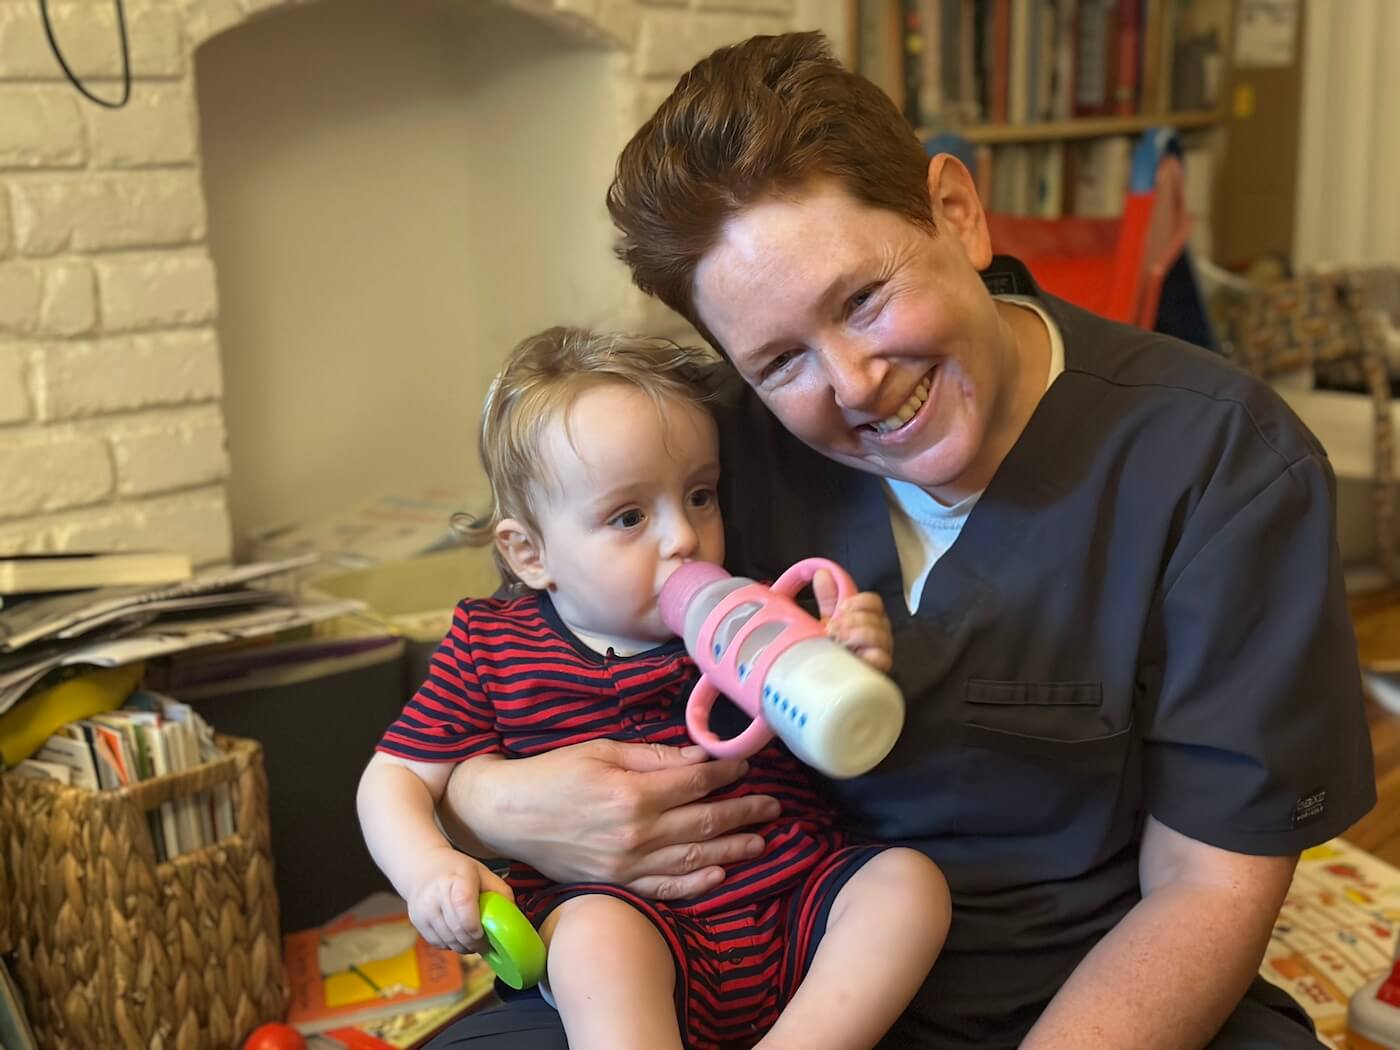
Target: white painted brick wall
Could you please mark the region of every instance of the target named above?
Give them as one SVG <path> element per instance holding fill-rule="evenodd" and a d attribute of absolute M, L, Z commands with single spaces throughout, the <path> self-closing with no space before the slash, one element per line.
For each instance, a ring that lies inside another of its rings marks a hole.
<path fill-rule="evenodd" d="M 55 33 L 70 67 L 81 77 L 112 78 L 120 74 L 121 65 L 114 4 L 83 0 L 49 0 L 49 8 Z M 132 68 L 141 77 L 178 77 L 187 69 L 178 13 L 167 4 L 158 6 L 138 0 L 125 3 Z M 0 2 L 0 79 L 32 80 L 64 80 L 64 76 L 53 55 L 45 37 L 37 2 Z M 115 98 L 119 84 L 95 85 L 94 93 Z"/>
<path fill-rule="evenodd" d="M 204 250 L 105 257 L 98 258 L 96 268 L 105 329 L 111 332 L 123 332 L 146 328 L 206 324 L 214 319 L 218 307 L 212 262 Z"/>
<path fill-rule="evenodd" d="M 696 8 L 703 11 L 721 11 L 754 14 L 764 13 L 791 16 L 795 5 L 794 0 L 696 0 Z"/>
<path fill-rule="evenodd" d="M 127 106 L 115 110 L 89 105 L 83 110 L 93 162 L 101 168 L 130 168 L 191 163 L 196 159 L 198 149 L 194 102 L 190 81 L 164 83 L 137 81 Z"/>
<path fill-rule="evenodd" d="M 80 342 L 47 344 L 36 348 L 34 366 L 39 419 L 57 421 L 166 405 L 218 400 L 223 390 L 215 331 L 206 328 L 142 334 Z"/>
<path fill-rule="evenodd" d="M 67 87 L 47 86 L 39 87 L 0 85 L 0 112 L 5 116 L 0 122 L 0 169 L 58 168 L 80 167 L 88 160 L 85 128 L 77 94 Z"/>
<path fill-rule="evenodd" d="M 229 559 L 232 547 L 223 482 L 230 469 L 222 410 L 215 278 L 207 247 L 192 59 L 195 46 L 254 15 L 308 0 L 125 0 L 135 82 L 126 108 L 111 111 L 86 102 L 67 84 L 43 34 L 36 0 L 0 0 L 0 553 L 112 547 L 185 549 L 202 565 Z M 638 123 L 652 113 L 680 73 L 715 46 L 789 27 L 792 0 L 510 0 L 576 36 L 632 52 L 623 89 L 635 92 Z M 113 99 L 120 89 L 119 49 L 111 0 L 48 0 L 65 57 L 96 94 Z M 644 327 L 693 338 L 674 314 L 636 294 L 627 309 Z"/>
<path fill-rule="evenodd" d="M 66 252 L 92 252 L 116 249 L 184 245 L 204 240 L 206 229 L 205 206 L 197 172 L 192 168 L 184 170 L 17 179 L 10 180 L 9 193 L 16 246 L 21 255 L 40 256 Z"/>
<path fill-rule="evenodd" d="M 248 17 L 247 0 L 197 0 L 189 6 L 186 25 L 190 46 L 197 46 L 212 37 L 243 22 Z"/>
<path fill-rule="evenodd" d="M 251 17 L 276 8 L 289 8 L 313 0 L 184 0 L 186 47 L 192 50 L 213 36 L 236 26 Z"/>
<path fill-rule="evenodd" d="M 0 346 L 0 425 L 26 421 L 33 417 L 33 409 L 29 393 L 28 364 L 26 351 L 17 346 Z"/>
<path fill-rule="evenodd" d="M 673 90 L 677 81 L 676 77 L 669 76 L 641 81 L 638 83 L 636 117 L 639 125 L 650 119 Z"/>
<path fill-rule="evenodd" d="M 733 15 L 661 10 L 650 10 L 642 14 L 636 53 L 636 70 L 643 77 L 662 76 L 679 77 L 697 61 L 717 48 L 757 34 L 779 33 L 788 28 L 788 19 L 776 16 L 737 17 Z"/>
<path fill-rule="evenodd" d="M 20 336 L 76 336 L 90 333 L 96 326 L 96 297 L 92 269 L 87 262 L 74 261 L 40 264 L 0 263 L 0 338 Z"/>
<path fill-rule="evenodd" d="M 42 294 L 36 334 L 43 336 L 78 336 L 93 332 L 98 315 L 92 266 L 84 262 L 66 262 L 42 267 Z"/>
<path fill-rule="evenodd" d="M 108 444 L 99 437 L 64 433 L 32 433 L 14 437 L 0 432 L 0 519 L 31 515 L 95 503 L 109 496 L 114 489 L 114 470 Z"/>
<path fill-rule="evenodd" d="M 600 0 L 553 0 L 552 10 L 567 15 L 592 21 L 596 18 Z"/>
<path fill-rule="evenodd" d="M 36 331 L 43 291 L 42 274 L 38 267 L 13 264 L 0 264 L 0 336 L 30 334 Z"/>
<path fill-rule="evenodd" d="M 232 546 L 228 512 L 222 485 L 201 492 L 160 498 L 120 506 L 106 518 L 78 519 L 51 527 L 57 549 L 132 549 L 149 548 L 154 544 L 188 552 L 197 565 L 230 560 Z"/>
<path fill-rule="evenodd" d="M 222 481 L 228 475 L 228 460 L 222 414 L 215 406 L 165 413 L 116 427 L 109 433 L 117 475 L 117 493 L 122 496 L 143 496 Z"/>
<path fill-rule="evenodd" d="M 188 552 L 198 566 L 230 560 L 232 548 L 227 507 L 222 486 L 212 486 L 207 489 L 139 501 L 116 503 L 81 511 L 42 516 L 11 525 L 0 522 L 0 554 L 102 549 L 137 550 L 159 547 Z"/>
<path fill-rule="evenodd" d="M 12 227 L 7 196 L 4 190 L 4 182 L 0 179 L 0 261 L 13 254 L 14 250 Z"/>
<path fill-rule="evenodd" d="M 600 0 L 595 20 L 599 27 L 622 47 L 629 50 L 635 46 L 640 20 L 636 5 L 630 0 Z"/>

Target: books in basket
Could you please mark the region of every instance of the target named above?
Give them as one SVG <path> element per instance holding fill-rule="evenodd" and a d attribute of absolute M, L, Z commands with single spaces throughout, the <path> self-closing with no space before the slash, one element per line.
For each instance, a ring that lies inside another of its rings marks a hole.
<path fill-rule="evenodd" d="M 418 934 L 404 913 L 364 918 L 347 916 L 320 927 L 289 934 L 284 939 L 284 955 L 292 995 L 286 1021 L 306 1035 L 359 1024 L 410 1010 L 423 1010 L 459 1002 L 467 995 L 462 966 L 456 953 L 431 946 Z"/>

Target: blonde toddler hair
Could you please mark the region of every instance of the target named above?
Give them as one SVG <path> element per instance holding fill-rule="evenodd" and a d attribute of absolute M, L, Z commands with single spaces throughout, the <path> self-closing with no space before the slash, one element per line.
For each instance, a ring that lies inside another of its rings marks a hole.
<path fill-rule="evenodd" d="M 508 517 L 518 520 L 538 536 L 539 522 L 535 496 L 548 468 L 542 456 L 542 437 L 547 426 L 565 413 L 583 391 L 603 383 L 628 384 L 649 396 L 661 413 L 669 403 L 701 404 L 708 396 L 699 382 L 698 371 L 716 360 L 711 352 L 658 338 L 591 331 L 558 325 L 525 339 L 514 348 L 488 390 L 483 409 L 479 446 L 480 459 L 491 490 L 489 515 L 454 515 L 453 524 L 473 545 L 493 544 L 496 526 Z M 498 548 L 492 554 L 506 584 L 520 585 Z"/>

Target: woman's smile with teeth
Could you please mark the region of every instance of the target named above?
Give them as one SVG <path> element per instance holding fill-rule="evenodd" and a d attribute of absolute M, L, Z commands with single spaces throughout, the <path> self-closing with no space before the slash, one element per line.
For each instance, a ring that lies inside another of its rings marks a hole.
<path fill-rule="evenodd" d="M 896 430 L 909 421 L 925 403 L 930 392 L 932 371 L 929 372 L 920 381 L 909 397 L 894 414 L 882 420 L 866 425 L 877 433 L 884 434 Z"/>

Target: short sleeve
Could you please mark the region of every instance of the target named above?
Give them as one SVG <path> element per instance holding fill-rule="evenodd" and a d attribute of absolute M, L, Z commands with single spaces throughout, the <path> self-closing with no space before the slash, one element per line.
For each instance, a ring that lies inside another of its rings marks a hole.
<path fill-rule="evenodd" d="M 1243 486 L 1218 477 L 1207 492 L 1200 514 L 1208 529 L 1167 565 L 1159 623 L 1161 662 L 1144 673 L 1149 724 L 1144 731 L 1147 809 L 1159 820 L 1187 836 L 1234 852 L 1285 856 L 1341 833 L 1375 804 L 1374 774 L 1356 651 L 1335 538 L 1332 476 L 1324 458 L 1309 454 L 1288 465 L 1246 499 L 1237 494 Z M 1244 504 L 1226 515 L 1219 506 L 1232 498 Z"/>
<path fill-rule="evenodd" d="M 472 656 L 470 602 L 459 603 L 450 629 L 431 657 L 428 676 L 381 738 L 377 750 L 402 758 L 426 762 L 454 762 L 503 750 L 493 709 L 475 671 Z"/>

